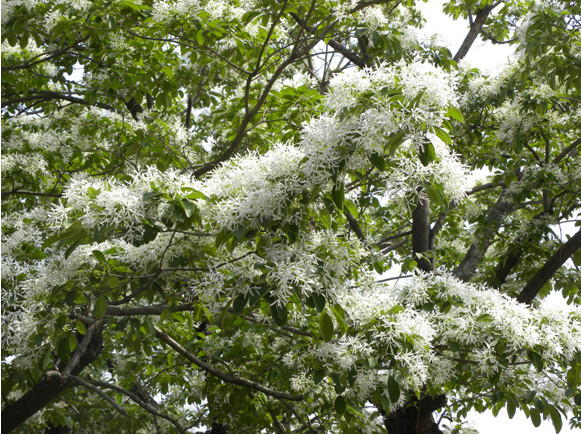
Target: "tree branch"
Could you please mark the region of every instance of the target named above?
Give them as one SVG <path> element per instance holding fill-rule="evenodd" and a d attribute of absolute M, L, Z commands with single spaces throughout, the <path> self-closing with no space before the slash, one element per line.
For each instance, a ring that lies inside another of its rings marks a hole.
<path fill-rule="evenodd" d="M 365 68 L 366 66 L 365 62 L 356 54 L 332 38 L 328 43 L 328 45 L 356 65 L 361 68 Z M 316 29 L 310 26 L 302 19 L 298 15 L 294 13 L 288 14 L 296 21 L 299 26 L 311 34 L 315 33 Z"/>
<path fill-rule="evenodd" d="M 65 381 L 71 381 L 76 383 L 96 393 L 101 397 L 108 403 L 117 411 L 124 416 L 128 416 L 128 413 L 116 403 L 113 399 L 90 382 L 84 380 L 79 377 L 73 375 L 69 375 L 64 373 L 62 374 L 57 371 L 51 371 L 51 374 L 58 376 L 62 376 Z"/>
<path fill-rule="evenodd" d="M 253 108 L 249 112 L 245 114 L 237 133 L 230 145 L 224 152 L 211 162 L 205 164 L 194 172 L 194 177 L 199 177 L 215 168 L 221 163 L 228 160 L 234 153 L 241 143 L 245 136 L 251 119 L 257 114 L 267 98 L 276 81 L 286 68 L 296 60 L 301 58 L 302 55 L 309 52 L 316 44 L 323 40 L 326 34 L 335 26 L 336 22 L 333 22 L 325 27 L 320 34 L 309 43 L 303 47 L 300 53 L 293 50 L 286 60 L 281 63 L 276 69 L 271 77 L 266 84 L 261 94 Z"/>
<path fill-rule="evenodd" d="M 581 146 L 581 138 L 579 138 L 567 147 L 553 160 L 553 164 L 557 164 L 563 160 L 567 155 L 576 150 L 576 149 L 580 144 Z"/>
<path fill-rule="evenodd" d="M 147 306 L 127 307 L 123 308 L 111 305 L 107 306 L 106 314 L 112 316 L 125 316 L 148 315 L 161 315 L 162 312 L 167 309 L 172 309 L 172 312 L 188 311 L 192 310 L 194 306 L 189 303 L 183 304 L 174 307 L 167 305 Z"/>
<path fill-rule="evenodd" d="M 72 373 L 73 369 L 76 368 L 81 358 L 86 352 L 88 349 L 95 331 L 96 330 L 102 329 L 102 328 L 106 320 L 100 319 L 89 325 L 86 330 L 86 333 L 77 347 L 69 362 L 61 373 L 65 376 Z"/>
<path fill-rule="evenodd" d="M 101 387 L 110 389 L 126 396 L 153 415 L 158 416 L 167 420 L 175 426 L 181 434 L 186 431 L 185 430 L 176 419 L 158 410 L 153 406 L 145 402 L 135 394 L 119 386 L 105 382 L 99 381 L 91 381 L 83 380 L 77 377 L 69 376 L 65 376 L 64 378 L 77 382 L 84 385 L 88 384 L 94 387 Z"/>
<path fill-rule="evenodd" d="M 1 418 L 2 424 L 2 433 L 7 433 L 17 428 L 37 412 L 48 405 L 61 393 L 74 385 L 71 381 L 61 376 L 50 375 L 48 373 L 26 393 L 15 402 L 6 406 L 2 412 Z M 93 363 L 103 349 L 102 336 L 102 328 L 98 328 L 93 334 L 89 347 L 80 358 L 79 362 L 72 371 L 74 375 L 78 374 L 86 367 Z"/>
<path fill-rule="evenodd" d="M 510 212 L 514 209 L 514 202 L 508 188 L 505 188 L 492 208 L 486 220 L 485 226 L 481 231 L 475 235 L 474 241 L 469 248 L 468 251 L 460 264 L 452 273 L 461 280 L 468 280 L 472 276 L 476 269 L 483 259 L 485 254 L 491 243 L 493 237 Z"/>
<path fill-rule="evenodd" d="M 549 281 L 556 272 L 577 250 L 581 248 L 581 228 L 577 233 L 561 246 L 527 283 L 518 296 L 517 301 L 530 304 L 544 285 Z"/>
<path fill-rule="evenodd" d="M 362 231 L 362 230 L 359 224 L 353 215 L 348 211 L 347 211 L 345 207 L 344 213 L 348 221 L 350 227 L 354 232 L 357 236 L 358 238 L 361 242 L 366 243 L 366 238 Z"/>
<path fill-rule="evenodd" d="M 22 190 L 13 190 L 9 191 L 4 191 L 0 193 L 2 197 L 4 197 L 14 195 L 25 195 L 34 196 L 51 197 L 58 198 L 62 197 L 62 194 L 55 194 L 42 192 L 38 192 Z"/>
<path fill-rule="evenodd" d="M 474 22 L 470 25 L 470 29 L 458 51 L 454 56 L 453 60 L 457 62 L 464 58 L 467 54 L 477 37 L 481 30 L 486 20 L 493 8 L 493 5 L 488 5 L 483 8 L 478 10 Z"/>
<path fill-rule="evenodd" d="M 91 103 L 81 98 L 64 93 L 55 91 L 40 90 L 38 91 L 31 91 L 29 96 L 22 97 L 11 99 L 6 101 L 2 101 L 1 106 L 3 108 L 7 106 L 24 102 L 42 100 L 46 101 L 51 100 L 62 100 L 87 106 L 93 106 L 119 113 L 119 110 L 109 104 L 98 102 Z"/>
<path fill-rule="evenodd" d="M 416 257 L 418 267 L 421 271 L 428 272 L 433 271 L 434 267 L 433 260 L 433 253 L 430 249 L 430 202 L 428 198 L 419 197 L 417 206 L 412 212 L 412 250 Z M 431 258 L 427 258 L 422 255 L 429 255 Z"/>
<path fill-rule="evenodd" d="M 300 395 L 293 395 L 288 393 L 275 391 L 264 386 L 244 378 L 221 371 L 195 356 L 188 351 L 166 333 L 154 326 L 158 338 L 167 344 L 177 352 L 206 372 L 219 378 L 226 382 L 254 389 L 276 398 L 294 401 L 302 401 L 303 397 Z"/>

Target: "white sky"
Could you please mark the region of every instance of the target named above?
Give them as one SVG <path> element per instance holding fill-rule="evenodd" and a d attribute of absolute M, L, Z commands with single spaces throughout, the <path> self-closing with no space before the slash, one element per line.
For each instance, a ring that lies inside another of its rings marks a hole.
<path fill-rule="evenodd" d="M 470 423 L 470 427 L 477 429 L 480 434 L 554 434 L 555 430 L 550 420 L 543 420 L 539 428 L 535 428 L 522 411 L 518 410 L 513 419 L 509 419 L 505 410 L 501 410 L 498 416 L 494 417 L 490 411 L 480 414 L 475 412 L 469 413 L 467 418 Z M 446 45 L 454 55 L 460 46 L 468 31 L 468 22 L 461 19 L 454 21 L 442 12 L 443 0 L 429 0 L 429 3 L 417 2 L 427 21 L 423 30 L 426 36 L 437 34 L 444 45 Z M 464 61 L 486 73 L 493 74 L 497 73 L 513 53 L 513 48 L 507 45 L 494 45 L 489 42 L 485 43 L 478 37 Z M 579 430 L 573 431 L 565 420 L 560 434 L 579 433 Z"/>

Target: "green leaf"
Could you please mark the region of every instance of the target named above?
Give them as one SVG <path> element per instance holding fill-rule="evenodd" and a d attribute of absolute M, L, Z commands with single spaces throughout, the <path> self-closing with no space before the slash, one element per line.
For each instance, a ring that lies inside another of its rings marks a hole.
<path fill-rule="evenodd" d="M 331 340 L 333 336 L 334 330 L 333 322 L 330 316 L 326 312 L 321 316 L 320 323 L 320 329 L 323 340 L 327 342 Z"/>
<path fill-rule="evenodd" d="M 332 199 L 335 204 L 340 211 L 343 211 L 344 191 L 344 184 L 340 184 L 338 188 L 334 187 L 331 194 L 332 198 Z"/>
<path fill-rule="evenodd" d="M 454 106 L 450 105 L 447 110 L 446 115 L 448 117 L 456 120 L 461 123 L 463 123 L 464 119 L 462 114 L 460 110 Z"/>
<path fill-rule="evenodd" d="M 219 247 L 223 245 L 229 239 L 233 236 L 233 233 L 225 228 L 224 228 L 216 235 L 215 242 L 216 247 Z"/>
<path fill-rule="evenodd" d="M 554 426 L 556 433 L 560 432 L 563 426 L 563 422 L 560 413 L 556 407 L 552 405 L 548 407 L 548 411 Z"/>
<path fill-rule="evenodd" d="M 163 322 L 167 320 L 171 315 L 173 313 L 171 307 L 166 309 L 165 309 L 161 312 L 160 317 L 160 321 Z"/>
<path fill-rule="evenodd" d="M 572 258 L 574 264 L 579 267 L 581 266 L 581 249 L 580 249 L 573 253 Z"/>
<path fill-rule="evenodd" d="M 397 402 L 400 396 L 401 390 L 400 392 L 400 387 L 398 383 L 395 379 L 393 375 L 390 375 L 388 379 L 387 387 L 388 391 L 389 400 L 393 403 Z"/>
<path fill-rule="evenodd" d="M 512 419 L 514 417 L 516 410 L 516 403 L 513 401 L 508 401 L 507 404 L 507 412 L 509 419 Z"/>
<path fill-rule="evenodd" d="M 69 336 L 63 336 L 58 343 L 56 350 L 57 354 L 57 355 L 62 361 L 67 362 L 70 358 L 71 351 L 70 348 L 69 340 Z"/>
<path fill-rule="evenodd" d="M 534 351 L 528 349 L 527 353 L 534 366 L 538 372 L 542 371 L 544 366 L 544 362 L 542 356 L 538 353 Z"/>
<path fill-rule="evenodd" d="M 525 402 L 529 403 L 533 401 L 533 400 L 536 395 L 536 391 L 532 390 L 530 390 L 526 392 L 525 393 L 524 399 L 525 397 Z"/>
<path fill-rule="evenodd" d="M 184 209 L 185 214 L 187 218 L 190 218 L 194 213 L 196 209 L 196 206 L 191 202 L 187 199 L 182 199 L 182 202 Z"/>
<path fill-rule="evenodd" d="M 198 31 L 195 36 L 196 40 L 196 41 L 198 44 L 199 45 L 204 45 L 205 39 L 203 34 L 202 31 Z"/>
<path fill-rule="evenodd" d="M 281 327 L 285 325 L 288 315 L 288 311 L 286 305 L 280 305 L 276 303 L 272 303 L 270 307 L 272 317 L 275 324 Z"/>
<path fill-rule="evenodd" d="M 311 293 L 311 298 L 315 307 L 315 308 L 319 313 L 323 311 L 325 307 L 326 303 L 326 298 L 323 294 L 317 293 L 313 293 L 312 295 Z"/>
<path fill-rule="evenodd" d="M 85 335 L 86 333 L 86 328 L 83 322 L 77 320 L 76 325 L 76 329 L 80 334 Z"/>
<path fill-rule="evenodd" d="M 346 389 L 338 375 L 333 373 L 329 376 L 333 379 L 335 392 L 338 394 L 342 394 L 345 390 Z"/>
<path fill-rule="evenodd" d="M 389 413 L 390 405 L 390 403 L 388 399 L 385 395 L 382 394 L 380 398 L 382 409 L 387 413 Z"/>
<path fill-rule="evenodd" d="M 323 370 L 316 370 L 313 374 L 313 381 L 315 384 L 319 384 L 323 379 L 325 375 L 325 371 Z"/>
<path fill-rule="evenodd" d="M 247 300 L 246 296 L 241 294 L 234 298 L 232 305 L 235 312 L 238 313 L 242 313 L 246 305 L 248 300 Z"/>
<path fill-rule="evenodd" d="M 107 301 L 105 297 L 101 295 L 102 296 L 99 296 L 95 302 L 95 306 L 94 315 L 96 319 L 99 319 L 104 317 L 106 313 L 107 307 Z"/>
<path fill-rule="evenodd" d="M 430 201 L 434 204 L 440 203 L 442 199 L 441 193 L 440 192 L 436 187 L 429 183 L 424 183 L 423 187 Z"/>
<path fill-rule="evenodd" d="M 329 229 L 331 224 L 331 219 L 330 214 L 326 207 L 323 207 L 320 211 L 319 213 L 321 221 L 321 222 L 325 228 Z"/>
<path fill-rule="evenodd" d="M 76 337 L 73 333 L 70 333 L 68 339 L 69 348 L 71 353 L 73 353 L 76 348 L 78 343 Z"/>
<path fill-rule="evenodd" d="M 346 401 L 344 397 L 340 395 L 340 396 L 337 397 L 335 401 L 334 406 L 335 409 L 338 414 L 342 414 L 345 412 L 347 405 Z"/>
<path fill-rule="evenodd" d="M 207 200 L 207 197 L 201 192 L 193 188 L 189 187 L 183 187 L 181 190 L 185 193 L 187 193 L 186 197 L 191 200 L 195 200 L 200 199 Z"/>
<path fill-rule="evenodd" d="M 391 157 L 393 155 L 401 143 L 403 143 L 406 136 L 406 134 L 405 133 L 400 131 L 392 136 L 393 137 L 390 137 L 385 146 L 385 147 Z"/>
<path fill-rule="evenodd" d="M 359 212 L 355 203 L 350 199 L 345 199 L 344 202 L 344 212 L 345 210 L 345 209 L 352 214 L 354 218 L 358 218 Z"/>
<path fill-rule="evenodd" d="M 444 130 L 437 127 L 434 127 L 434 131 L 437 137 L 441 139 L 445 144 L 452 145 L 452 140 L 449 134 Z"/>
<path fill-rule="evenodd" d="M 106 264 L 107 262 L 105 255 L 100 251 L 96 250 L 92 250 L 92 255 L 96 258 L 98 262 L 102 264 Z"/>
<path fill-rule="evenodd" d="M 152 192 L 147 192 L 143 193 L 143 201 L 146 201 L 152 199 L 150 198 L 158 197 L 159 195 L 159 193 L 154 191 L 150 191 Z"/>
<path fill-rule="evenodd" d="M 432 143 L 430 142 L 424 142 L 423 147 L 417 151 L 418 155 L 423 165 L 426 166 L 435 160 L 435 149 Z"/>
<path fill-rule="evenodd" d="M 385 159 L 381 155 L 374 153 L 368 156 L 368 157 L 371 163 L 380 171 L 385 171 L 386 167 Z"/>
<path fill-rule="evenodd" d="M 541 417 L 539 412 L 536 408 L 532 408 L 530 411 L 530 417 L 532 422 L 535 427 L 539 427 L 541 423 Z"/>
<path fill-rule="evenodd" d="M 575 395 L 574 400 L 575 404 L 579 406 L 581 406 L 581 393 L 579 393 Z"/>

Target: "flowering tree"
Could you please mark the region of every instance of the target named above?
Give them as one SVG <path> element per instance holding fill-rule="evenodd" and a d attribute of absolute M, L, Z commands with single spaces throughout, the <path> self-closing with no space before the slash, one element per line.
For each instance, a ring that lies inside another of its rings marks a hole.
<path fill-rule="evenodd" d="M 581 234 L 578 214 L 581 207 L 581 78 L 580 4 L 573 0 L 454 0 L 445 6 L 446 13 L 469 22 L 466 39 L 457 54 L 417 36 L 423 19 L 412 1 L 262 0 L 107 1 L 9 0 L 2 3 L 2 350 L 2 423 L 3 431 L 92 432 L 342 432 L 434 433 L 457 427 L 470 410 L 514 413 L 520 407 L 535 426 L 550 418 L 558 432 L 567 416 L 573 426 L 581 426 Z M 477 36 L 516 47 L 516 58 L 501 74 L 490 77 L 461 63 Z"/>

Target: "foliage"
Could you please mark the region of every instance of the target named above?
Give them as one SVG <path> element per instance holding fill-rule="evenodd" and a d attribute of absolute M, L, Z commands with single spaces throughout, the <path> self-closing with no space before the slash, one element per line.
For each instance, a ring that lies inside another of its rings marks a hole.
<path fill-rule="evenodd" d="M 452 1 L 444 7 L 452 17 L 469 20 L 470 30 L 491 41 L 515 45 L 515 60 L 496 76 L 468 67 L 446 48 L 418 37 L 422 18 L 414 2 L 313 0 L 71 1 L 6 1 L 2 4 L 2 358 L 3 423 L 24 433 L 61 425 L 80 432 L 180 432 L 210 429 L 237 432 L 386 432 L 423 402 L 457 424 L 470 410 L 514 413 L 520 407 L 535 426 L 550 418 L 558 432 L 566 419 L 581 427 L 581 231 L 577 231 L 581 197 L 580 4 L 542 0 Z"/>

